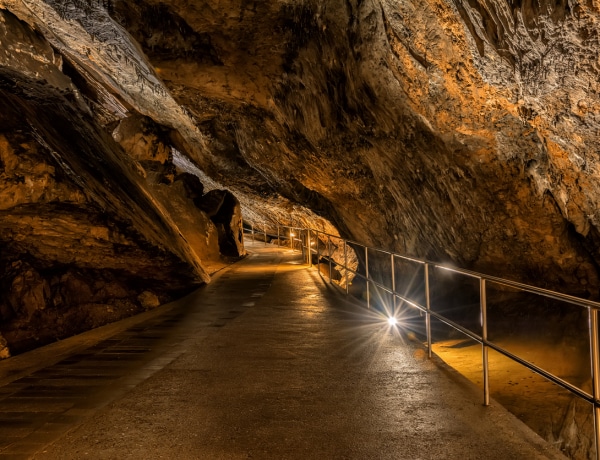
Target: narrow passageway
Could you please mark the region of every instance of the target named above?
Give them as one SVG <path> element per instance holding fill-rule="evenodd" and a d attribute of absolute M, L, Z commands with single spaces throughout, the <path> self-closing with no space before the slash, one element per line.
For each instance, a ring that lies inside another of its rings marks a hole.
<path fill-rule="evenodd" d="M 106 459 L 247 459 L 542 459 L 563 457 L 498 406 L 483 408 L 479 392 L 458 375 L 427 360 L 420 344 L 408 341 L 402 334 L 391 333 L 387 326 L 323 281 L 316 270 L 308 270 L 297 253 L 257 244 L 248 258 L 219 273 L 211 284 L 180 301 L 127 323 L 121 330 L 92 332 L 71 340 L 70 348 L 53 346 L 0 363 L 0 440 L 0 458 L 73 459 L 89 458 Z"/>

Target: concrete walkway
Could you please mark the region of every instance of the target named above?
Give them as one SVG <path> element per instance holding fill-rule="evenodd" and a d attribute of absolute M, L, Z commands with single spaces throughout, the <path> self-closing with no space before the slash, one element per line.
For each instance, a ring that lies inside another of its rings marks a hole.
<path fill-rule="evenodd" d="M 299 254 L 257 244 L 250 257 L 219 273 L 211 284 L 180 301 L 114 325 L 108 326 L 0 363 L 0 458 L 5 459 L 347 459 L 556 459 L 562 456 L 499 406 L 483 407 L 481 392 L 451 370 L 426 359 L 423 347 L 390 330 L 322 280 L 317 272 L 301 264 Z"/>

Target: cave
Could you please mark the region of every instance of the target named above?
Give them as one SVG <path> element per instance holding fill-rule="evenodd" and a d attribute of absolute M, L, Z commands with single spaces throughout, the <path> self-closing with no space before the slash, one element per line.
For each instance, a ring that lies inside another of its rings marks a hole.
<path fill-rule="evenodd" d="M 309 261 L 355 297 L 370 300 L 360 246 L 348 246 L 358 277 L 340 268 L 346 255 L 338 244 L 333 252 L 325 234 L 404 256 L 518 282 L 594 302 L 600 300 L 600 55 L 599 8 L 596 2 L 473 0 L 416 1 L 360 0 L 251 2 L 246 0 L 138 0 L 0 0 L 0 358 L 7 358 L 64 338 L 154 309 L 208 284 L 215 273 L 245 257 L 244 228 L 266 244 L 286 245 L 281 228 L 316 229 L 319 257 Z M 497 286 L 489 307 L 507 335 L 523 327 L 534 337 L 554 330 L 553 341 L 580 347 L 587 319 L 584 311 L 531 300 Z M 433 295 L 457 323 L 477 304 L 477 288 L 468 280 L 453 280 L 436 271 L 440 288 Z M 387 256 L 370 258 L 371 275 L 382 281 L 390 268 Z M 401 287 L 424 303 L 422 282 Z M 573 447 L 572 458 L 587 458 L 580 447 Z"/>

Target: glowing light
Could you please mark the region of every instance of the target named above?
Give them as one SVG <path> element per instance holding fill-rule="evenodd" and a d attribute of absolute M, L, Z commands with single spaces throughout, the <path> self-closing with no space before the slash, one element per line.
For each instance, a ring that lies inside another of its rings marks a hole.
<path fill-rule="evenodd" d="M 293 237 L 295 236 L 295 233 L 291 232 L 290 231 L 290 236 Z"/>
<path fill-rule="evenodd" d="M 391 316 L 390 316 L 387 321 L 390 326 L 395 326 L 397 323 L 397 319 L 395 317 Z"/>

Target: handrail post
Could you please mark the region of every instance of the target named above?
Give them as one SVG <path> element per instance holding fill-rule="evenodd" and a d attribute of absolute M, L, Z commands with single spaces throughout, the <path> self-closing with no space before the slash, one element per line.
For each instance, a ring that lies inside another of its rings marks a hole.
<path fill-rule="evenodd" d="M 594 415 L 595 445 L 596 453 L 596 459 L 600 460 L 600 360 L 600 344 L 599 337 L 598 310 L 588 306 L 589 322 L 589 327 L 591 354 L 590 352 L 591 361 L 592 383 L 592 390 L 594 401 L 593 407 Z"/>
<path fill-rule="evenodd" d="M 347 242 L 344 238 L 343 243 L 344 241 L 344 265 L 346 277 L 345 283 L 345 287 L 346 295 L 350 294 L 349 293 L 349 271 L 348 267 L 347 248 Z"/>
<path fill-rule="evenodd" d="M 255 238 L 254 235 L 255 237 L 254 232 L 254 226 L 255 225 L 251 224 L 251 229 L 252 239 L 254 243 Z"/>
<path fill-rule="evenodd" d="M 289 229 L 289 238 L 290 248 L 293 252 L 295 250 L 294 243 L 294 238 L 295 234 L 294 229 L 295 228 L 291 227 Z"/>
<path fill-rule="evenodd" d="M 430 312 L 431 308 L 430 293 L 429 265 L 429 264 L 425 262 L 424 267 L 425 296 L 426 304 L 426 316 L 425 320 L 426 324 L 426 331 L 428 354 L 428 358 L 431 359 L 432 357 L 432 347 L 431 324 L 431 317 Z"/>
<path fill-rule="evenodd" d="M 305 233 L 306 239 L 305 237 L 306 245 L 306 253 L 307 257 L 306 264 L 308 265 L 311 257 L 310 248 L 310 231 L 307 227 L 307 229 L 305 229 Z"/>
<path fill-rule="evenodd" d="M 489 385 L 489 370 L 488 349 L 487 342 L 488 338 L 487 333 L 487 305 L 486 282 L 485 278 L 480 278 L 480 303 L 481 311 L 482 333 L 482 355 L 484 402 L 484 406 L 489 406 L 490 402 Z"/>
<path fill-rule="evenodd" d="M 328 234 L 328 249 L 329 269 L 329 276 L 330 284 L 333 283 L 332 276 L 332 265 L 331 242 L 331 238 Z"/>
<path fill-rule="evenodd" d="M 391 313 L 395 318 L 396 312 L 396 288 L 395 271 L 394 254 L 392 253 L 390 254 L 391 268 L 391 276 L 392 284 L 391 282 L 392 292 L 392 309 Z"/>
<path fill-rule="evenodd" d="M 317 269 L 319 272 L 320 274 L 320 256 L 319 241 L 320 243 L 319 236 L 319 232 L 320 231 L 316 230 L 315 240 L 316 250 L 316 259 Z"/>
<path fill-rule="evenodd" d="M 302 257 L 303 262 L 306 261 L 306 254 L 305 235 L 305 231 L 302 229 L 299 230 L 300 243 L 301 247 Z"/>
<path fill-rule="evenodd" d="M 369 247 L 365 246 L 365 269 L 366 287 L 367 307 L 369 310 L 370 308 L 370 296 L 369 275 L 368 252 L 368 248 Z"/>
<path fill-rule="evenodd" d="M 309 267 L 312 267 L 312 250 L 311 246 L 312 242 L 311 234 L 311 230 L 309 227 L 307 230 L 307 238 L 308 258 L 308 263 Z"/>
<path fill-rule="evenodd" d="M 277 228 L 277 235 L 278 247 L 281 247 L 280 234 L 280 226 L 278 223 Z"/>

